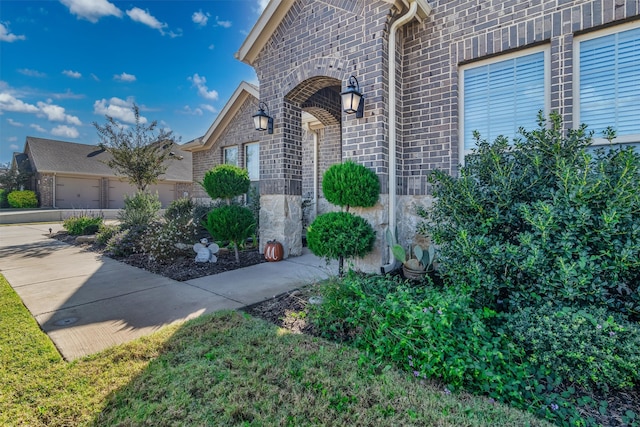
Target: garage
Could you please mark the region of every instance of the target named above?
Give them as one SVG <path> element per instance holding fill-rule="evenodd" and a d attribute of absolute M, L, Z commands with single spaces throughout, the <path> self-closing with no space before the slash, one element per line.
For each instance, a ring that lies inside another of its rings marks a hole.
<path fill-rule="evenodd" d="M 55 182 L 55 206 L 59 208 L 74 209 L 100 209 L 100 178 L 84 178 L 57 176 Z"/>
<path fill-rule="evenodd" d="M 133 196 L 136 192 L 136 188 L 130 185 L 127 181 L 123 181 L 116 179 L 109 179 L 108 204 L 108 208 L 113 209 L 120 209 L 124 207 L 124 200 L 125 196 Z M 175 185 L 172 183 L 159 183 L 148 188 L 148 192 L 152 194 L 157 192 L 163 207 L 167 207 L 174 199 L 175 189 Z"/>

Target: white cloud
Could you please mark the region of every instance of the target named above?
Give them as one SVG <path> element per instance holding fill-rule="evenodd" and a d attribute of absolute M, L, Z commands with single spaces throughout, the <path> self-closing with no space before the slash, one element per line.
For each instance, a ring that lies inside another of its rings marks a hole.
<path fill-rule="evenodd" d="M 17 40 L 24 40 L 27 38 L 23 35 L 16 35 L 10 32 L 8 28 L 8 27 L 4 25 L 6 24 L 0 23 L 0 41 L 13 42 Z"/>
<path fill-rule="evenodd" d="M 206 110 L 214 114 L 218 112 L 218 110 L 214 107 L 210 105 L 206 104 L 200 104 L 200 108 L 204 110 Z"/>
<path fill-rule="evenodd" d="M 258 0 L 258 6 L 256 10 L 258 13 L 262 13 L 267 6 L 269 2 L 269 0 Z"/>
<path fill-rule="evenodd" d="M 185 104 L 182 111 L 186 114 L 201 116 L 203 115 L 203 111 L 199 108 L 192 109 L 190 106 L 186 105 Z"/>
<path fill-rule="evenodd" d="M 50 94 L 52 98 L 57 99 L 81 99 L 85 98 L 85 95 L 81 94 L 75 94 L 69 89 L 62 93 L 54 93 Z"/>
<path fill-rule="evenodd" d="M 82 77 L 82 75 L 80 72 L 69 70 L 64 70 L 62 73 L 67 76 L 71 78 L 78 79 Z"/>
<path fill-rule="evenodd" d="M 11 136 L 13 137 L 9 137 L 7 140 L 10 142 L 15 142 L 19 139 L 15 136 Z"/>
<path fill-rule="evenodd" d="M 198 94 L 202 97 L 209 100 L 213 100 L 213 101 L 217 100 L 219 96 L 217 91 L 213 90 L 209 90 L 206 84 L 206 78 L 200 76 L 196 73 L 191 77 L 188 78 L 198 90 Z"/>
<path fill-rule="evenodd" d="M 107 16 L 112 16 L 121 17 L 123 12 L 113 4 L 106 0 L 60 0 L 62 4 L 68 7 L 71 13 L 75 15 L 80 19 L 85 19 L 95 24 L 100 18 Z"/>
<path fill-rule="evenodd" d="M 216 16 L 216 23 L 217 25 L 225 28 L 229 28 L 232 26 L 232 22 L 227 20 L 226 21 L 220 20 L 218 16 Z"/>
<path fill-rule="evenodd" d="M 128 82 L 132 82 L 136 81 L 136 76 L 125 72 L 121 73 L 123 74 L 113 76 L 113 79 L 117 81 Z"/>
<path fill-rule="evenodd" d="M 215 47 L 215 45 L 214 44 L 210 44 L 208 47 L 209 50 L 213 50 Z"/>
<path fill-rule="evenodd" d="M 113 97 L 109 100 L 104 99 L 94 102 L 94 114 L 107 115 L 117 120 L 128 123 L 135 123 L 135 116 L 132 109 L 133 105 L 133 99 L 123 100 L 117 97 Z M 142 124 L 147 123 L 147 119 L 140 115 L 140 123 Z"/>
<path fill-rule="evenodd" d="M 19 150 L 19 146 L 16 144 L 11 144 L 9 147 L 10 149 L 15 150 Z"/>
<path fill-rule="evenodd" d="M 10 125 L 17 127 L 23 127 L 24 125 L 23 123 L 17 122 L 10 118 L 8 118 L 7 121 Z"/>
<path fill-rule="evenodd" d="M 126 11 L 126 14 L 134 21 L 139 22 L 150 27 L 151 28 L 159 30 L 161 34 L 165 34 L 163 29 L 169 26 L 165 23 L 162 23 L 156 18 L 150 14 L 148 10 L 146 11 L 141 9 L 137 7 L 131 9 Z"/>
<path fill-rule="evenodd" d="M 69 138 L 76 138 L 80 135 L 79 134 L 78 130 L 74 127 L 70 127 L 65 125 L 59 125 L 52 129 L 51 132 L 52 135 L 57 136 Z"/>
<path fill-rule="evenodd" d="M 25 75 L 25 76 L 42 78 L 46 77 L 46 74 L 38 71 L 37 70 L 27 69 L 18 69 L 17 71 L 21 74 Z"/>
<path fill-rule="evenodd" d="M 40 126 L 36 124 L 32 124 L 28 127 L 30 127 L 38 132 L 43 133 L 47 132 L 46 131 L 46 129 L 45 129 Z"/>
<path fill-rule="evenodd" d="M 192 21 L 197 24 L 201 26 L 206 26 L 210 15 L 209 13 L 203 13 L 201 9 L 198 11 L 193 13 L 192 17 Z"/>
<path fill-rule="evenodd" d="M 36 113 L 40 110 L 37 107 L 31 104 L 26 103 L 7 92 L 0 92 L 0 111 L 9 111 L 23 113 Z"/>
<path fill-rule="evenodd" d="M 37 104 L 41 113 L 45 115 L 49 121 L 53 121 L 66 122 L 70 124 L 79 126 L 82 124 L 78 117 L 66 114 L 65 112 L 65 108 L 57 105 L 42 102 L 38 102 Z"/>

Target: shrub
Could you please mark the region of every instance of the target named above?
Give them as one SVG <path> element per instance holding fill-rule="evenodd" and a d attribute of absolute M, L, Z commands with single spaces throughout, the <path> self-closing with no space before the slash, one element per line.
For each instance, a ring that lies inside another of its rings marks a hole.
<path fill-rule="evenodd" d="M 100 216 L 79 215 L 68 218 L 63 221 L 63 227 L 67 230 L 70 235 L 87 235 L 96 233 L 103 224 L 103 218 Z"/>
<path fill-rule="evenodd" d="M 155 220 L 158 216 L 161 205 L 158 194 L 152 194 L 143 192 L 139 192 L 132 196 L 125 196 L 124 204 L 124 208 L 118 213 L 118 217 L 121 222 L 121 227 L 125 229 L 130 228 L 145 228 Z"/>
<path fill-rule="evenodd" d="M 129 227 L 131 228 L 122 229 L 112 236 L 108 241 L 106 247 L 106 251 L 117 257 L 126 257 L 138 253 L 142 253 L 141 241 L 145 228 L 141 227 Z"/>
<path fill-rule="evenodd" d="M 212 199 L 226 199 L 228 200 L 246 193 L 249 189 L 250 183 L 248 171 L 237 166 L 228 164 L 222 164 L 206 172 L 203 181 L 201 185 Z"/>
<path fill-rule="evenodd" d="M 98 231 L 96 235 L 96 242 L 100 245 L 106 245 L 113 236 L 120 231 L 120 226 L 116 224 L 108 224 L 102 223 L 99 227 Z"/>
<path fill-rule="evenodd" d="M 232 242 L 234 246 L 236 261 L 239 262 L 239 254 L 238 249 L 240 244 L 253 234 L 255 230 L 255 223 L 252 211 L 242 206 L 234 205 L 226 205 L 213 210 L 207 215 L 207 221 L 202 224 L 214 239 Z"/>
<path fill-rule="evenodd" d="M 9 204 L 7 199 L 8 191 L 9 190 L 4 189 L 0 189 L 0 208 L 5 208 L 9 207 Z"/>
<path fill-rule="evenodd" d="M 371 251 L 375 242 L 375 232 L 369 223 L 363 218 L 347 212 L 330 212 L 317 217 L 307 229 L 307 243 L 310 250 L 316 255 L 328 259 L 336 259 L 340 261 L 340 273 L 342 276 L 342 259 L 353 257 L 362 257 Z"/>
<path fill-rule="evenodd" d="M 638 316 L 640 312 L 640 262 L 640 204 L 640 156 L 630 148 L 610 147 L 605 150 L 589 150 L 591 135 L 584 126 L 564 132 L 559 115 L 551 114 L 549 127 L 543 117 L 539 116 L 539 129 L 531 131 L 520 130 L 522 137 L 510 145 L 504 137 L 491 143 L 478 139 L 478 148 L 470 155 L 456 178 L 437 171 L 430 176 L 437 202 L 431 212 L 421 211 L 427 220 L 420 231 L 431 235 L 440 246 L 439 263 L 441 273 L 452 283 L 469 286 L 479 306 L 502 307 L 511 311 L 547 300 L 566 305 L 605 305 L 614 310 Z"/>
<path fill-rule="evenodd" d="M 567 307 L 560 308 L 548 303 L 534 308 L 526 308 L 511 315 L 505 323 L 506 330 L 519 346 L 526 349 L 530 363 L 543 369 L 545 375 L 554 373 L 573 383 L 590 388 L 603 388 L 606 392 L 609 387 L 618 388 L 631 387 L 640 380 L 640 326 L 620 319 L 616 320 L 603 308 L 587 307 L 583 308 Z"/>
<path fill-rule="evenodd" d="M 171 202 L 165 211 L 164 216 L 169 221 L 180 217 L 191 216 L 195 207 L 195 203 L 189 198 L 180 198 Z"/>
<path fill-rule="evenodd" d="M 34 208 L 38 207 L 38 203 L 37 198 L 35 192 L 28 190 L 24 190 L 20 191 L 13 191 L 7 195 L 7 200 L 10 207 L 15 208 Z"/>
<path fill-rule="evenodd" d="M 340 164 L 335 164 L 328 168 L 323 176 L 322 185 L 323 193 L 328 201 L 335 205 L 343 207 L 348 211 L 350 207 L 370 207 L 375 205 L 379 198 L 380 186 L 378 178 L 376 174 L 362 165 L 357 164 L 352 161 L 347 161 Z"/>
<path fill-rule="evenodd" d="M 192 246 L 196 240 L 197 228 L 191 217 L 191 211 L 174 217 L 170 220 L 162 221 L 151 225 L 147 229 L 142 239 L 142 249 L 144 253 L 148 255 L 150 260 L 166 263 L 176 260 L 180 256 L 193 253 Z M 186 245 L 186 249 L 179 246 Z"/>

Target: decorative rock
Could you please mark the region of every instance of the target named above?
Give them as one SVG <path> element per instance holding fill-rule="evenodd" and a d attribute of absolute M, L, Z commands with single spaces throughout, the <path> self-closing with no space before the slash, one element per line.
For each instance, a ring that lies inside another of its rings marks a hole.
<path fill-rule="evenodd" d="M 94 243 L 96 239 L 96 236 L 94 235 L 82 235 L 76 237 L 76 242 L 79 243 Z"/>
<path fill-rule="evenodd" d="M 189 245 L 188 245 L 184 243 L 175 243 L 174 246 L 175 247 L 180 250 L 185 250 L 189 248 Z"/>
<path fill-rule="evenodd" d="M 196 243 L 193 248 L 197 255 L 196 254 L 195 262 L 199 263 L 208 262 L 213 263 L 217 262 L 217 258 L 214 254 L 218 252 L 219 248 L 217 244 L 213 243 L 208 246 L 206 246 L 209 240 L 205 239 L 200 240 L 204 243 Z"/>
<path fill-rule="evenodd" d="M 323 297 L 321 296 L 313 296 L 309 298 L 309 303 L 313 305 L 319 305 L 323 303 Z"/>

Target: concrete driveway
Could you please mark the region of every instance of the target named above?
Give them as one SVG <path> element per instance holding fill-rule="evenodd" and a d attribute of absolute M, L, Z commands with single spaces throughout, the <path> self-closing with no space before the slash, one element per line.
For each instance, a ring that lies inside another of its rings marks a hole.
<path fill-rule="evenodd" d="M 50 337 L 65 359 L 72 360 L 151 333 L 164 326 L 223 309 L 234 309 L 256 303 L 301 286 L 337 274 L 337 266 L 309 254 L 275 263 L 267 263 L 183 282 L 178 282 L 58 241 L 48 237 L 50 227 L 54 233 L 62 228 L 61 223 L 0 226 L 0 271 L 15 290 L 43 329 Z"/>

